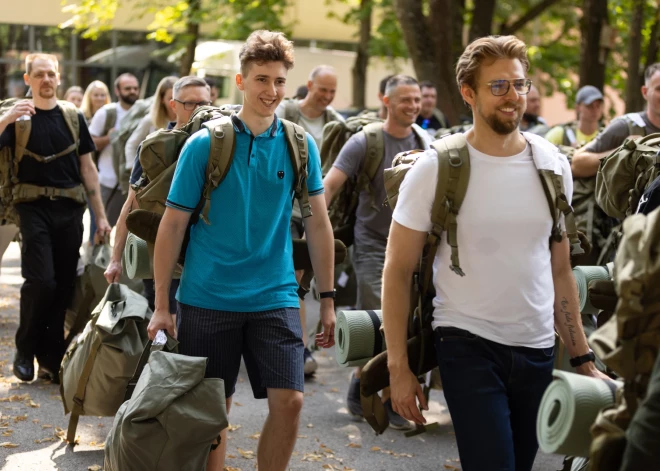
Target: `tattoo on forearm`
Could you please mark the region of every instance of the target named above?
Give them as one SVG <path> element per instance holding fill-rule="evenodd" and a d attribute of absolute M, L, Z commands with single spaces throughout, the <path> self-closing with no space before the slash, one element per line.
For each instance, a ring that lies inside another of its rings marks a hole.
<path fill-rule="evenodd" d="M 95 189 L 91 189 L 87 191 L 87 195 L 90 197 L 94 197 L 96 195 L 96 191 Z"/>
<path fill-rule="evenodd" d="M 574 322 L 573 315 L 569 312 L 567 308 L 569 303 L 565 296 L 561 301 L 561 306 L 560 310 L 563 315 L 565 320 L 564 324 L 567 328 L 569 333 L 572 345 L 576 347 L 576 339 L 575 341 L 576 333 L 576 328 Z"/>

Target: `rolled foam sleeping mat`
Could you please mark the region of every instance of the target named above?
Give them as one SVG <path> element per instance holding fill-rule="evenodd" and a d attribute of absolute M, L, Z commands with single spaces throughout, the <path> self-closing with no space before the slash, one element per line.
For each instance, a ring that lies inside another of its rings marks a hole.
<path fill-rule="evenodd" d="M 578 266 L 573 269 L 573 273 L 577 283 L 580 305 L 580 312 L 583 314 L 597 314 L 598 310 L 592 306 L 589 300 L 588 292 L 589 282 L 597 280 L 611 280 L 611 274 L 605 266 Z"/>
<path fill-rule="evenodd" d="M 152 279 L 153 275 L 148 247 L 146 242 L 134 234 L 129 232 L 126 243 L 124 254 L 127 276 L 131 279 Z"/>
<path fill-rule="evenodd" d="M 375 356 L 385 350 L 384 340 L 380 330 L 382 322 L 382 310 L 373 310 L 338 311 L 335 331 L 336 351 L 336 358 L 339 365 L 345 367 L 363 366 Z"/>
<path fill-rule="evenodd" d="M 597 417 L 600 410 L 605 407 L 613 405 L 615 401 L 615 391 L 618 385 L 614 382 L 561 371 L 554 370 L 553 375 L 555 379 L 547 388 L 542 399 L 537 418 L 537 437 L 541 450 L 546 453 L 555 453 L 573 456 L 588 457 L 592 439 L 590 429 Z"/>

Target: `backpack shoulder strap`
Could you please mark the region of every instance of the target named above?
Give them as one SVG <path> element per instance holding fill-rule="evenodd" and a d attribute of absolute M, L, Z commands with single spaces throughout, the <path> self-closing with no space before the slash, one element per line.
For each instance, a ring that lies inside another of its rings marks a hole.
<path fill-rule="evenodd" d="M 459 276 L 465 275 L 460 266 L 458 249 L 457 232 L 457 216 L 466 195 L 470 176 L 470 160 L 465 134 L 458 133 L 447 136 L 432 143 L 432 148 L 437 152 L 438 168 L 438 179 L 436 187 L 436 193 L 431 213 L 432 228 L 427 243 L 437 247 L 443 232 L 447 231 L 447 242 L 451 248 L 451 270 Z M 423 273 L 423 288 L 430 283 L 430 273 Z M 426 272 L 433 272 L 430 268 Z"/>
<path fill-rule="evenodd" d="M 32 120 L 21 120 L 15 122 L 15 148 L 14 159 L 16 175 L 18 174 L 18 165 L 27 151 L 27 144 L 30 136 Z"/>
<path fill-rule="evenodd" d="M 103 136 L 107 135 L 109 131 L 115 127 L 117 119 L 117 103 L 112 103 L 105 105 L 106 113 L 106 118 L 105 120 Z"/>
<path fill-rule="evenodd" d="M 73 105 L 68 102 L 58 100 L 58 105 L 62 112 L 63 116 L 71 134 L 76 145 L 76 153 L 78 153 L 80 130 L 79 110 Z"/>
<path fill-rule="evenodd" d="M 425 150 L 429 148 L 428 139 L 427 141 L 429 135 L 428 132 L 416 124 L 413 124 L 411 128 L 416 138 L 418 146 L 419 144 L 419 149 Z"/>
<path fill-rule="evenodd" d="M 312 215 L 307 183 L 308 173 L 308 140 L 303 127 L 285 119 L 281 121 L 284 127 L 288 148 L 294 171 L 295 197 L 298 201 L 302 217 L 306 218 Z"/>
<path fill-rule="evenodd" d="M 629 135 L 635 135 L 646 136 L 646 124 L 642 118 L 639 113 L 626 113 L 624 117 L 628 125 L 629 131 Z"/>
<path fill-rule="evenodd" d="M 285 119 L 293 123 L 298 124 L 300 119 L 300 111 L 299 106 L 297 101 L 292 99 L 285 100 Z"/>
<path fill-rule="evenodd" d="M 200 217 L 204 223 L 210 224 L 209 216 L 211 201 L 211 194 L 220 184 L 225 178 L 230 169 L 233 160 L 235 144 L 235 131 L 230 117 L 223 117 L 218 119 L 206 122 L 202 125 L 209 130 L 210 136 L 210 150 L 202 193 L 202 199 L 203 205 L 200 213 Z"/>
<path fill-rule="evenodd" d="M 574 123 L 569 123 L 563 126 L 563 145 L 569 146 L 573 146 L 576 144 L 577 140 L 576 130 L 577 128 Z"/>
<path fill-rule="evenodd" d="M 560 226 L 560 218 L 563 213 L 568 238 L 571 248 L 571 256 L 578 255 L 585 253 L 580 243 L 573 209 L 567 200 L 564 187 L 562 175 L 558 175 L 551 170 L 538 169 L 541 180 L 552 217 L 553 221 L 553 226 L 550 239 L 551 241 L 560 242 L 563 237 L 562 230 Z"/>
<path fill-rule="evenodd" d="M 362 129 L 366 138 L 366 150 L 365 159 L 361 170 L 358 175 L 354 191 L 359 192 L 366 189 L 370 195 L 371 205 L 374 209 L 378 209 L 375 200 L 374 192 L 371 183 L 377 175 L 382 162 L 384 158 L 384 146 L 383 123 L 379 122 L 366 124 Z"/>

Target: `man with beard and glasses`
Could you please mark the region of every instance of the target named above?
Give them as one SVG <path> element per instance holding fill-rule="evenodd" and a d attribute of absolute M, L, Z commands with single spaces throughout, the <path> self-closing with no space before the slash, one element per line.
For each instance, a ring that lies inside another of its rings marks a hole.
<path fill-rule="evenodd" d="M 128 72 L 117 77 L 114 84 L 115 88 L 115 93 L 119 101 L 106 105 L 97 111 L 90 124 L 89 130 L 97 149 L 100 153 L 97 164 L 102 198 L 110 225 L 114 227 L 120 214 L 125 198 L 119 186 L 119 180 L 114 168 L 113 159 L 113 147 L 110 142 L 120 128 L 121 122 L 138 98 L 139 86 L 137 78 Z"/>
<path fill-rule="evenodd" d="M 545 119 L 540 116 L 541 110 L 541 99 L 539 91 L 533 84 L 527 96 L 527 107 L 522 117 L 520 124 L 520 130 L 525 131 L 539 135 L 544 136 L 550 129 Z"/>
<path fill-rule="evenodd" d="M 512 36 L 491 36 L 474 40 L 461 55 L 456 67 L 457 80 L 463 99 L 471 107 L 475 126 L 465 133 L 466 144 L 458 153 L 468 152 L 470 165 L 469 184 L 457 218 L 457 236 L 453 243 L 460 249 L 461 276 L 452 270 L 452 250 L 444 233 L 433 266 L 435 292 L 433 322 L 436 350 L 444 393 L 454 425 L 462 468 L 466 471 L 531 471 L 537 451 L 536 420 L 541 399 L 552 378 L 555 327 L 567 346 L 578 373 L 599 377 L 582 328 L 576 284 L 570 265 L 569 244 L 562 219 L 558 228 L 554 226 L 538 169 L 546 169 L 561 177 L 569 203 L 573 189 L 569 161 L 542 137 L 518 131 L 531 83 L 526 76 L 529 65 L 525 43 Z M 435 150 L 429 150 L 419 158 L 402 183 L 389 234 L 383 280 L 383 315 L 393 407 L 400 415 L 419 424 L 426 422 L 421 412 L 428 409 L 419 381 L 409 368 L 406 344 L 411 282 L 432 225 L 431 217 L 440 167 Z"/>
<path fill-rule="evenodd" d="M 414 125 L 421 108 L 421 92 L 418 83 L 414 78 L 403 75 L 395 75 L 388 80 L 384 90 L 383 103 L 387 110 L 387 116 L 382 126 L 384 149 L 379 169 L 370 184 L 371 188 L 360 188 L 354 233 L 353 263 L 358 283 L 357 310 L 379 310 L 381 306 L 381 281 L 387 241 L 392 218 L 392 210 L 382 205 L 386 195 L 383 170 L 392 166 L 392 161 L 398 153 L 414 149 L 428 149 L 430 142 L 429 133 Z M 358 177 L 361 173 L 370 154 L 367 150 L 367 135 L 361 131 L 351 137 L 342 148 L 333 166 L 323 180 L 326 201 L 328 205 L 347 180 Z M 360 400 L 360 371 L 359 367 L 351 378 L 347 398 L 347 409 L 353 417 L 362 417 L 363 412 Z M 412 425 L 393 411 L 386 390 L 383 397 L 391 426 L 396 429 L 408 429 Z"/>
<path fill-rule="evenodd" d="M 32 381 L 34 377 L 34 358 L 39 362 L 38 377 L 59 382 L 59 368 L 65 350 L 64 333 L 65 311 L 72 297 L 83 233 L 83 217 L 86 196 L 97 217 L 97 236 L 105 237 L 110 231 L 100 196 L 97 171 L 91 157 L 94 147 L 84 116 L 73 104 L 57 101 L 56 90 L 60 82 L 57 57 L 47 54 L 31 54 L 26 57 L 25 83 L 33 89 L 33 98 L 20 101 L 0 117 L 0 149 L 9 148 L 13 159 L 18 161 L 16 181 L 11 187 L 15 209 L 19 216 L 22 241 L 21 254 L 21 269 L 25 282 L 21 288 L 20 307 L 20 319 L 15 341 L 17 350 L 13 368 L 14 375 L 22 381 Z M 27 136 L 27 144 L 20 144 Z M 12 163 L 5 160 L 3 166 Z"/>

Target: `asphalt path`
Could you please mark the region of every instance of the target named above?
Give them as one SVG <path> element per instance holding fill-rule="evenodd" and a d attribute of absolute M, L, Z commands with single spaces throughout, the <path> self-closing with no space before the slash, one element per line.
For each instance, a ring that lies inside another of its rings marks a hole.
<path fill-rule="evenodd" d="M 457 470 L 461 469 L 451 420 L 441 391 L 431 391 L 430 411 L 425 414 L 429 422 L 438 424 L 438 428 L 407 439 L 402 432 L 389 429 L 382 435 L 376 435 L 365 421 L 355 422 L 347 413 L 345 397 L 350 371 L 337 365 L 332 349 L 314 353 L 319 365 L 318 373 L 305 384 L 305 400 L 297 443 L 289 466 L 290 470 L 357 470 L 364 471 L 399 470 Z M 39 379 L 27 384 L 17 380 L 11 372 L 14 349 L 14 336 L 18 323 L 18 313 L 21 283 L 19 250 L 16 243 L 12 243 L 3 260 L 0 278 L 0 471 L 100 471 L 103 464 L 103 445 L 112 423 L 112 417 L 81 417 L 78 429 L 78 445 L 72 448 L 62 440 L 68 424 L 57 386 Z M 234 399 L 234 405 L 231 412 L 226 471 L 256 469 L 255 457 L 260 430 L 267 414 L 267 402 L 253 398 L 246 372 L 242 368 Z M 539 453 L 533 471 L 553 471 L 561 468 L 562 457 Z M 314 326 L 318 319 L 318 302 L 308 301 L 308 326 Z"/>

